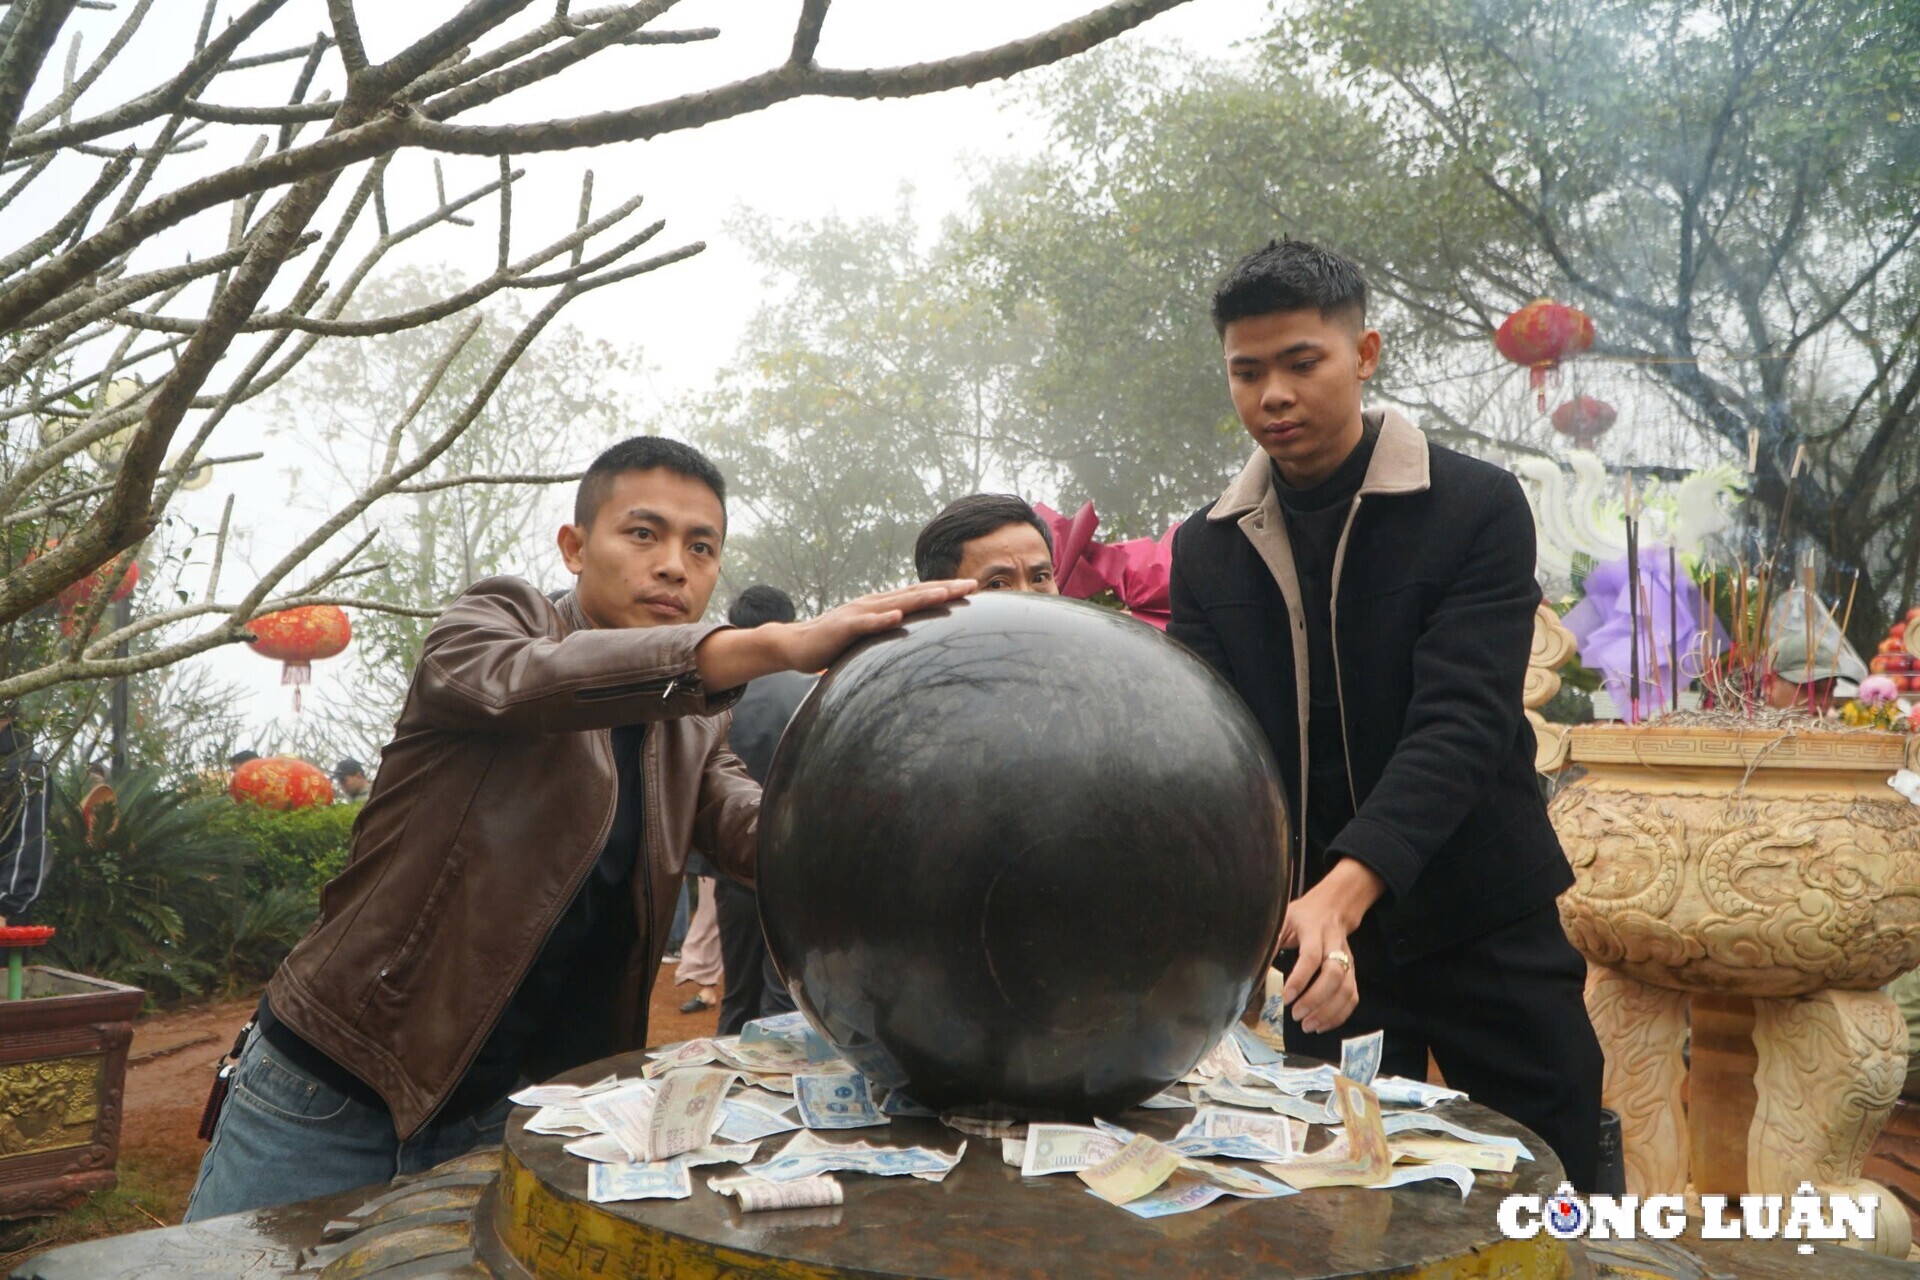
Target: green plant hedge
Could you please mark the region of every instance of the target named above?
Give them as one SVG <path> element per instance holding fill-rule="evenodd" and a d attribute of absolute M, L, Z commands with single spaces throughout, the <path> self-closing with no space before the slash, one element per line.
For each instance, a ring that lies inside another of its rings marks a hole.
<path fill-rule="evenodd" d="M 357 805 L 338 805 L 283 812 L 248 803 L 229 802 L 215 812 L 211 825 L 215 830 L 234 833 L 245 841 L 254 859 L 248 879 L 260 889 L 283 887 L 303 889 L 317 900 L 319 889 L 345 866 L 350 846 L 352 825 L 361 808 Z"/>
<path fill-rule="evenodd" d="M 68 788 L 57 788 L 48 815 L 53 864 L 31 919 L 60 930 L 44 955 L 46 963 L 144 987 L 156 1002 L 166 1003 L 214 991 L 231 992 L 266 980 L 316 915 L 319 888 L 345 864 L 357 805 L 281 813 L 215 796 L 196 796 L 160 785 L 155 772 L 137 772 L 115 784 L 118 813 L 96 811 L 92 832 Z"/>

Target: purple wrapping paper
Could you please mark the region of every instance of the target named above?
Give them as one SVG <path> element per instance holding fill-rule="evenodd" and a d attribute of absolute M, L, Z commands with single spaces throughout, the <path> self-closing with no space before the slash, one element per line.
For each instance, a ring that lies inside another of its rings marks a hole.
<path fill-rule="evenodd" d="M 1632 661 L 1632 621 L 1627 560 L 1623 557 L 1596 566 L 1585 578 L 1585 597 L 1562 619 L 1577 641 L 1581 664 L 1600 673 L 1623 718 L 1634 720 L 1630 674 Z M 1639 622 L 1641 719 L 1656 716 L 1673 705 L 1674 674 L 1671 668 L 1670 585 L 1667 549 L 1651 544 L 1640 549 L 1640 587 L 1644 588 Z M 1698 615 L 1698 589 L 1683 569 L 1673 607 L 1679 640 L 1680 679 L 1682 688 L 1700 675 L 1702 619 Z M 1716 642 L 1724 637 L 1716 621 L 1713 625 Z"/>

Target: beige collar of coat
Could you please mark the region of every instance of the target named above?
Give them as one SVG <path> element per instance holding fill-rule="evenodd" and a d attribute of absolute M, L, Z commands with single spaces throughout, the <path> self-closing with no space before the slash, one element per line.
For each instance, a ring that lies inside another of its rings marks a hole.
<path fill-rule="evenodd" d="M 1380 433 L 1358 495 L 1399 495 L 1424 491 L 1430 487 L 1428 443 L 1423 433 L 1394 408 L 1368 410 L 1364 417 L 1380 422 Z M 1262 506 L 1273 487 L 1272 467 L 1265 451 L 1256 448 L 1251 458 L 1206 516 L 1210 521 L 1232 520 Z"/>

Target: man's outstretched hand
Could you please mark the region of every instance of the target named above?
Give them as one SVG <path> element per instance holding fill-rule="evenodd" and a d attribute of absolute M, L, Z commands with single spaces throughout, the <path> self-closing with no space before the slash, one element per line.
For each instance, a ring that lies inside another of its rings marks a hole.
<path fill-rule="evenodd" d="M 1385 892 L 1385 884 L 1376 873 L 1352 858 L 1341 858 L 1316 886 L 1288 906 L 1279 941 L 1281 949 L 1299 953 L 1283 991 L 1283 1000 L 1305 1031 L 1316 1034 L 1342 1027 L 1358 1004 L 1358 985 L 1347 942 L 1367 911 Z"/>
<path fill-rule="evenodd" d="M 712 632 L 696 649 L 696 667 L 707 690 L 728 690 L 774 672 L 789 670 L 812 672 L 825 667 L 859 639 L 899 626 L 907 615 L 964 597 L 978 587 L 973 579 L 959 579 L 924 583 L 861 597 L 806 621 Z"/>

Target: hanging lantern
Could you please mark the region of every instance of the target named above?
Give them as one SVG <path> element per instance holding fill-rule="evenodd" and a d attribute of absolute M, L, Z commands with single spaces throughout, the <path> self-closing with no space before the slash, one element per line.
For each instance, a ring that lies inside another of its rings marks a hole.
<path fill-rule="evenodd" d="M 86 577 L 71 584 L 62 590 L 55 599 L 60 616 L 60 629 L 63 636 L 71 637 L 76 629 L 77 619 L 92 603 L 97 592 L 103 589 L 111 562 Z M 114 603 L 129 598 L 141 578 L 137 560 L 128 559 L 110 598 Z M 28 563 L 59 546 L 59 538 L 48 538 L 42 551 L 27 556 Z"/>
<path fill-rule="evenodd" d="M 139 426 L 137 421 L 88 445 L 88 451 L 95 461 L 104 466 L 118 465 Z M 95 412 L 104 415 L 143 390 L 141 384 L 136 379 L 125 378 L 112 380 L 99 396 Z"/>
<path fill-rule="evenodd" d="M 1617 417 L 1617 410 L 1608 403 L 1593 397 L 1582 395 L 1563 403 L 1552 410 L 1551 421 L 1555 431 L 1571 436 L 1577 448 L 1591 449 L 1601 435 L 1611 428 Z"/>
<path fill-rule="evenodd" d="M 1591 319 L 1578 309 L 1540 298 L 1508 316 L 1495 333 L 1495 344 L 1500 353 L 1510 361 L 1528 367 L 1530 387 L 1535 391 L 1538 411 L 1546 413 L 1546 384 L 1548 372 L 1555 371 L 1562 360 L 1590 349 L 1596 337 Z"/>
<path fill-rule="evenodd" d="M 323 771 L 311 763 L 293 757 L 267 757 L 246 761 L 235 770 L 228 786 L 228 794 L 234 799 L 277 810 L 291 810 L 329 805 L 334 801 L 332 782 Z"/>
<path fill-rule="evenodd" d="M 333 605 L 314 605 L 290 609 L 261 616 L 248 624 L 254 650 L 265 657 L 284 662 L 282 684 L 295 686 L 294 707 L 297 714 L 301 706 L 301 687 L 311 681 L 311 662 L 336 656 L 347 648 L 351 638 L 351 627 L 345 610 Z"/>

